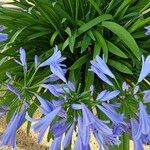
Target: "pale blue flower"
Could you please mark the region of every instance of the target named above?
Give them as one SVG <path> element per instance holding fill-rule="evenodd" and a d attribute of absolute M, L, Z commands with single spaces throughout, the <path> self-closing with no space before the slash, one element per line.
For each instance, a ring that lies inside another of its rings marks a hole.
<path fill-rule="evenodd" d="M 38 143 L 40 143 L 43 138 L 46 131 L 55 117 L 57 116 L 61 109 L 61 107 L 59 107 L 55 109 L 48 114 L 42 118 L 32 123 L 34 123 L 32 126 L 32 128 L 34 132 L 39 134 L 38 139 Z"/>
<path fill-rule="evenodd" d="M 41 67 L 50 66 L 50 68 L 53 74 L 54 74 L 59 77 L 62 81 L 66 82 L 66 80 L 64 72 L 62 68 L 60 67 L 65 67 L 65 65 L 61 64 L 62 62 L 63 61 L 67 58 L 63 57 L 62 56 L 60 51 L 59 51 L 57 46 L 55 46 L 54 50 L 54 54 L 45 61 L 38 66 Z"/>
<path fill-rule="evenodd" d="M 69 144 L 71 141 L 74 129 L 74 124 L 72 124 L 68 130 L 65 136 L 62 144 L 63 148 L 66 148 Z"/>
<path fill-rule="evenodd" d="M 48 77 L 49 78 L 44 81 L 45 84 L 53 82 L 60 80 L 60 78 L 54 74 L 52 74 Z M 64 74 L 65 75 L 67 71 L 67 69 L 62 69 Z"/>
<path fill-rule="evenodd" d="M 138 131 L 138 123 L 136 119 L 132 118 L 130 119 L 131 127 L 131 131 L 132 137 L 134 144 L 134 150 L 144 150 L 143 145 L 141 138 L 137 139 L 136 140 L 136 135 Z"/>
<path fill-rule="evenodd" d="M 139 139 L 142 134 L 145 135 L 146 135 L 150 134 L 150 119 L 148 113 L 146 111 L 146 107 L 147 106 L 143 105 L 144 104 L 140 102 L 139 107 L 140 112 L 139 113 L 139 126 L 138 131 L 136 135 L 136 139 Z"/>
<path fill-rule="evenodd" d="M 14 61 L 17 63 L 22 66 L 23 66 L 24 69 L 27 70 L 27 65 L 26 54 L 25 49 L 21 47 L 19 50 L 20 56 L 20 61 L 16 60 Z"/>
<path fill-rule="evenodd" d="M 102 103 L 102 105 L 97 105 L 98 108 L 105 114 L 106 114 L 106 117 L 107 115 L 109 119 L 115 124 L 125 124 L 124 120 L 124 116 L 121 114 L 116 112 L 116 111 L 113 106 L 110 105 L 112 104 Z"/>
<path fill-rule="evenodd" d="M 35 68 L 36 67 L 40 64 L 39 59 L 39 58 L 36 54 L 34 57 Z"/>
<path fill-rule="evenodd" d="M 49 149 L 50 150 L 60 150 L 62 138 L 62 136 L 55 138 L 54 139 Z"/>
<path fill-rule="evenodd" d="M 140 87 L 138 85 L 134 87 L 133 95 L 134 93 L 134 95 L 137 94 L 138 90 L 139 92 Z"/>
<path fill-rule="evenodd" d="M 111 92 L 106 90 L 102 91 L 97 97 L 96 100 L 98 100 L 102 102 L 111 100 L 112 99 L 119 95 L 120 91 L 119 90 L 115 90 Z"/>
<path fill-rule="evenodd" d="M 123 92 L 124 91 L 128 91 L 129 89 L 129 85 L 125 82 L 123 82 L 122 87 Z"/>
<path fill-rule="evenodd" d="M 27 70 L 27 66 L 26 55 L 25 49 L 22 48 L 22 47 L 19 49 L 20 53 L 20 60 L 23 67 Z"/>
<path fill-rule="evenodd" d="M 11 84 L 7 84 L 7 88 L 12 92 L 18 97 L 18 99 L 22 100 L 23 98 L 23 97 L 20 91 Z"/>
<path fill-rule="evenodd" d="M 145 77 L 149 75 L 150 73 L 150 66 L 149 68 L 150 64 L 150 54 L 145 60 L 143 55 L 142 58 L 142 67 L 138 80 L 138 82 L 140 82 L 145 79 Z"/>
<path fill-rule="evenodd" d="M 96 59 L 92 61 L 91 62 L 92 66 L 91 64 L 91 69 L 90 70 L 94 72 L 94 73 L 98 75 L 99 78 L 111 86 L 113 86 L 112 82 L 109 80 L 107 76 L 111 77 L 111 78 L 115 79 L 115 77 L 108 67 L 103 59 L 98 56 L 96 56 Z"/>
<path fill-rule="evenodd" d="M 41 108 L 40 108 L 43 114 L 47 115 L 47 114 L 51 112 L 54 108 L 53 104 L 45 99 L 37 95 L 37 99 L 38 99 L 41 105 Z"/>
<path fill-rule="evenodd" d="M 150 35 L 150 26 L 148 26 L 144 28 L 148 31 L 145 32 L 146 35 Z"/>
<path fill-rule="evenodd" d="M 142 93 L 144 93 L 144 98 L 143 96 L 144 102 L 148 103 L 149 101 L 150 103 L 150 90 L 146 90 Z"/>
<path fill-rule="evenodd" d="M 61 94 L 64 94 L 63 85 L 61 84 L 43 84 L 42 87 L 48 89 L 50 92 L 51 93 L 55 96 L 57 97 L 64 96 Z"/>
<path fill-rule="evenodd" d="M 22 124 L 25 118 L 26 111 L 27 107 L 27 104 L 24 104 L 22 108 L 21 112 L 17 113 L 19 112 L 15 112 L 8 125 L 7 126 L 7 127 L 4 133 L 1 137 L 1 141 L 0 146 L 10 146 L 15 149 L 16 147 L 16 134 L 17 130 Z"/>
<path fill-rule="evenodd" d="M 0 33 L 0 42 L 3 42 L 7 40 L 8 38 L 8 34 L 4 33 Z"/>

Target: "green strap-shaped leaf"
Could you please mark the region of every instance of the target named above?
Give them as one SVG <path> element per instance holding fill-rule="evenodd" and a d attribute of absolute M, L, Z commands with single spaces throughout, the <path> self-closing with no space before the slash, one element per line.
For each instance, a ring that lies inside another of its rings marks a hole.
<path fill-rule="evenodd" d="M 89 36 L 85 36 L 82 41 L 81 46 L 81 53 L 83 53 L 88 47 L 90 43 L 91 39 Z"/>
<path fill-rule="evenodd" d="M 117 46 L 112 43 L 108 41 L 107 40 L 108 51 L 109 51 L 113 54 L 123 58 L 128 58 L 125 54 L 125 53 L 120 50 Z"/>
<path fill-rule="evenodd" d="M 88 56 L 87 54 L 83 56 L 78 59 L 69 69 L 69 70 L 73 70 L 79 68 L 80 67 L 89 60 L 89 54 Z"/>
<path fill-rule="evenodd" d="M 136 42 L 129 32 L 123 28 L 123 27 L 116 23 L 108 21 L 104 21 L 103 23 L 102 21 L 102 26 L 103 26 L 110 30 L 118 36 L 131 50 L 134 55 L 139 59 L 137 60 L 140 60 L 141 54 L 138 46 Z"/>
<path fill-rule="evenodd" d="M 133 74 L 131 70 L 129 68 L 123 64 L 117 61 L 111 60 L 110 61 L 109 59 L 108 64 L 113 67 L 119 71 L 123 73 L 129 74 Z"/>
<path fill-rule="evenodd" d="M 83 33 L 87 31 L 93 27 L 97 25 L 106 20 L 112 20 L 113 19 L 111 15 L 107 14 L 103 14 L 105 15 L 102 15 L 90 21 L 89 22 L 82 25 L 81 26 L 78 30 L 77 36 L 78 36 Z"/>
<path fill-rule="evenodd" d="M 106 20 L 110 20 L 113 19 L 111 15 L 107 14 L 103 15 L 102 15 L 92 20 L 85 24 L 81 25 L 81 26 L 77 31 L 77 32 L 75 31 L 73 35 L 72 33 L 72 36 L 67 38 L 62 47 L 62 51 L 63 50 L 69 45 L 71 52 L 73 52 L 75 39 L 83 33 L 88 31 L 90 29 L 97 25 Z"/>
<path fill-rule="evenodd" d="M 98 4 L 93 0 L 88 0 L 90 3 L 95 9 L 99 14 L 100 16 L 102 13 L 100 9 Z"/>
<path fill-rule="evenodd" d="M 100 46 L 101 44 L 101 48 L 102 47 L 105 59 L 106 63 L 107 62 L 108 56 L 108 48 L 105 40 L 101 34 L 99 34 L 101 33 L 95 30 L 93 32 L 97 40 L 97 43 L 98 41 Z"/>

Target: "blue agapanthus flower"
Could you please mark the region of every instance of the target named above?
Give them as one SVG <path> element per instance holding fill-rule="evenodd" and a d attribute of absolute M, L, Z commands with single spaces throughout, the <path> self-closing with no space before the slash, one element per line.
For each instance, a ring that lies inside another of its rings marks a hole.
<path fill-rule="evenodd" d="M 150 35 L 150 26 L 148 26 L 144 28 L 148 31 L 145 32 L 146 35 Z"/>
<path fill-rule="evenodd" d="M 134 144 L 134 150 L 144 150 L 143 143 L 140 137 L 138 140 L 136 137 L 136 135 L 138 131 L 138 122 L 135 118 L 131 118 L 130 120 L 131 126 L 131 133 Z"/>
<path fill-rule="evenodd" d="M 145 100 L 143 101 L 147 103 L 150 102 L 150 90 L 147 90 L 143 91 L 144 95 L 143 99 Z"/>
<path fill-rule="evenodd" d="M 11 83 L 7 84 L 7 88 L 12 92 L 18 97 L 18 99 L 22 100 L 23 98 L 23 97 L 20 91 L 11 84 L 9 84 Z"/>
<path fill-rule="evenodd" d="M 3 133 L 0 137 L 1 141 L 0 139 L 0 144 L 1 148 L 3 146 L 10 146 L 14 149 L 16 149 L 16 134 L 18 129 L 22 124 L 25 118 L 25 117 L 27 106 L 26 102 L 23 106 L 21 111 L 19 112 L 15 112 L 8 125 L 7 126 L 6 131 L 5 129 L 4 135 Z"/>
<path fill-rule="evenodd" d="M 142 67 L 138 80 L 138 82 L 140 82 L 145 79 L 145 77 L 149 75 L 150 73 L 150 66 L 149 68 L 150 64 L 150 54 L 145 60 L 143 55 L 142 58 Z"/>
<path fill-rule="evenodd" d="M 0 42 L 3 42 L 7 40 L 8 38 L 8 34 L 4 33 L 0 33 Z M 0 32 L 2 32 L 5 28 L 3 25 L 0 25 Z"/>
<path fill-rule="evenodd" d="M 106 64 L 104 60 L 105 59 L 100 58 L 102 57 L 96 56 L 96 59 L 91 61 L 91 69 L 90 70 L 94 72 L 96 74 L 97 74 L 98 77 L 105 82 L 111 86 L 113 86 L 113 83 L 109 80 L 107 76 L 111 77 L 111 78 L 115 79 L 115 77 Z"/>
<path fill-rule="evenodd" d="M 140 102 L 139 107 L 139 112 L 140 110 L 139 115 L 139 120 L 138 131 L 135 136 L 136 139 L 139 139 L 142 135 L 146 135 L 150 134 L 150 119 L 149 115 L 146 110 L 146 106 L 144 104 Z"/>
<path fill-rule="evenodd" d="M 67 58 L 63 57 L 62 56 L 60 51 L 59 51 L 57 46 L 55 46 L 53 55 L 50 57 L 45 61 L 38 66 L 41 67 L 50 66 L 50 68 L 53 74 L 59 77 L 62 81 L 66 82 L 66 80 L 64 72 L 62 68 L 60 67 L 67 67 L 63 64 L 60 64 Z"/>
<path fill-rule="evenodd" d="M 15 60 L 16 62 L 22 66 L 23 66 L 23 67 L 26 71 L 28 67 L 27 66 L 26 54 L 25 49 L 21 47 L 19 50 L 20 56 L 20 61 Z"/>

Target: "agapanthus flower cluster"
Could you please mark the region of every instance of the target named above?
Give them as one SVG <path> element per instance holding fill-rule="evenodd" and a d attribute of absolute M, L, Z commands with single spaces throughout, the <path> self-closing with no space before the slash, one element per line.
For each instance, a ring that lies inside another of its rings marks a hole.
<path fill-rule="evenodd" d="M 136 84 L 133 84 L 125 82 L 122 83 L 122 88 L 114 86 L 117 79 L 106 64 L 104 59 L 97 55 L 95 59 L 91 61 L 90 71 L 94 73 L 104 82 L 109 85 L 109 89 L 105 88 L 97 93 L 93 84 L 87 91 L 82 88 L 80 83 L 78 84 L 68 79 L 66 75 L 67 71 L 66 65 L 64 63 L 65 57 L 63 57 L 57 46 L 54 49 L 54 53 L 47 59 L 43 61 L 36 55 L 34 59 L 34 66 L 33 68 L 28 65 L 26 56 L 26 52 L 24 48 L 20 48 L 20 61 L 14 60 L 23 68 L 24 74 L 24 79 L 29 79 L 24 81 L 22 86 L 18 86 L 13 79 L 13 75 L 9 72 L 6 73 L 8 80 L 7 87 L 15 96 L 18 101 L 18 106 L 11 119 L 4 133 L 0 138 L 0 145 L 3 146 L 7 145 L 12 146 L 15 150 L 16 146 L 16 132 L 25 120 L 31 122 L 31 128 L 38 136 L 37 142 L 40 143 L 46 134 L 51 134 L 53 141 L 48 149 L 53 150 L 58 150 L 61 148 L 68 148 L 76 150 L 91 150 L 90 141 L 91 135 L 94 135 L 99 145 L 100 149 L 104 149 L 107 150 L 116 145 L 118 148 L 121 143 L 121 137 L 123 133 L 128 134 L 134 142 L 134 150 L 141 150 L 144 144 L 150 143 L 150 119 L 147 104 L 150 100 L 150 90 L 148 89 L 143 91 L 139 85 L 150 73 L 149 67 L 150 63 L 150 55 L 145 60 L 142 56 L 142 68 Z M 32 99 L 39 102 L 39 108 L 41 112 L 41 118 L 37 119 L 32 118 L 28 111 L 29 106 L 35 102 L 26 97 L 28 93 Z M 49 70 L 50 74 L 44 76 L 41 81 L 36 81 L 36 76 L 39 70 L 44 68 Z M 3 115 L 9 111 L 9 106 L 2 106 L 0 109 L 0 115 Z M 72 140 L 74 133 L 77 137 L 73 148 L 72 144 Z M 30 79 L 28 75 L 31 70 L 34 71 Z M 48 93 L 51 97 L 45 97 L 44 93 Z M 127 108 L 123 107 L 127 106 Z"/>

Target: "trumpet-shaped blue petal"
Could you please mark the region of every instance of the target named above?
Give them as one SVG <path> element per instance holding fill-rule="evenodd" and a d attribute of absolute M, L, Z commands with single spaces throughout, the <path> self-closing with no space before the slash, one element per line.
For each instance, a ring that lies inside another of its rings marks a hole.
<path fill-rule="evenodd" d="M 19 91 L 19 90 L 15 88 L 12 84 L 7 84 L 7 88 L 12 92 L 19 98 L 17 99 L 21 99 L 19 100 L 23 99 L 23 97 Z"/>
<path fill-rule="evenodd" d="M 142 56 L 142 67 L 138 80 L 138 82 L 140 82 L 145 79 L 145 78 L 149 73 L 150 75 L 150 66 L 149 68 L 150 64 L 150 55 L 145 59 L 147 60 L 144 60 L 144 56 Z"/>
<path fill-rule="evenodd" d="M 62 95 L 62 93 L 64 93 L 62 86 L 63 85 L 55 84 L 56 85 L 50 84 L 44 84 L 41 86 L 49 90 L 54 96 L 58 97 Z"/>
<path fill-rule="evenodd" d="M 140 87 L 139 86 L 135 86 L 134 89 L 133 93 L 134 95 L 137 94 L 138 90 L 139 92 Z"/>
<path fill-rule="evenodd" d="M 115 78 L 115 77 L 108 67 L 103 59 L 97 55 L 96 58 L 97 64 L 98 62 L 99 67 L 102 71 L 103 73 L 111 77 L 111 78 Z"/>
<path fill-rule="evenodd" d="M 132 131 L 131 135 L 132 133 L 132 137 L 134 144 L 134 150 L 143 150 L 143 144 L 141 139 L 139 138 L 140 139 L 136 139 L 136 135 L 138 131 L 138 123 L 136 119 L 132 118 L 130 119 L 131 127 L 131 133 Z"/>
<path fill-rule="evenodd" d="M 66 80 L 64 72 L 62 68 L 56 63 L 51 63 L 50 68 L 53 74 L 54 74 L 58 77 L 63 81 L 66 82 Z"/>
<path fill-rule="evenodd" d="M 32 130 L 33 128 L 34 132 L 39 133 L 38 143 L 39 141 L 40 143 L 47 129 L 53 120 L 57 115 L 60 111 L 61 109 L 61 107 L 59 107 L 57 108 L 42 118 L 37 121 L 32 127 Z"/>
<path fill-rule="evenodd" d="M 36 67 L 40 64 L 39 59 L 39 58 L 36 54 L 34 57 L 35 68 Z"/>
<path fill-rule="evenodd" d="M 99 69 L 94 66 L 93 67 L 92 65 L 90 70 L 94 72 L 99 78 L 108 84 L 108 85 L 113 86 L 112 82 L 108 79 L 106 75 L 99 70 Z"/>
<path fill-rule="evenodd" d="M 125 82 L 123 82 L 122 87 L 123 91 L 128 91 L 129 89 L 129 85 Z"/>
<path fill-rule="evenodd" d="M 150 120 L 149 116 L 146 111 L 146 107 L 147 106 L 143 105 L 144 104 L 140 102 L 139 107 L 140 112 L 139 115 L 139 126 L 138 131 L 136 135 L 136 139 L 139 139 L 142 134 L 146 135 L 149 134 L 150 134 Z"/>
<path fill-rule="evenodd" d="M 54 54 L 49 58 L 38 66 L 41 66 L 39 67 L 50 66 L 50 68 L 53 74 L 60 78 L 62 81 L 66 82 L 66 80 L 64 72 L 62 68 L 60 67 L 63 66 L 65 67 L 66 66 L 60 63 L 66 59 L 64 56 L 63 58 L 60 51 L 59 51 L 57 46 L 55 46 L 54 50 Z"/>
<path fill-rule="evenodd" d="M 55 138 L 52 143 L 49 149 L 50 150 L 60 150 L 61 144 L 62 136 Z"/>
<path fill-rule="evenodd" d="M 55 46 L 53 55 L 47 59 L 47 60 L 40 64 L 40 67 L 48 66 L 52 64 L 50 63 L 57 62 L 55 63 L 60 63 L 66 59 L 64 56 L 63 58 L 60 51 L 59 51 L 57 46 Z"/>
<path fill-rule="evenodd" d="M 12 146 L 15 150 L 16 146 L 16 134 L 17 130 L 22 124 L 25 118 L 25 116 L 27 105 L 25 104 L 22 108 L 21 112 L 19 114 L 18 112 L 14 113 L 14 114 L 9 123 L 7 126 L 6 130 L 5 131 L 1 138 L 1 141 L 0 146 Z"/>
<path fill-rule="evenodd" d="M 21 63 L 25 70 L 27 70 L 27 66 L 26 55 L 25 49 L 21 47 L 19 50 L 20 52 L 20 59 Z"/>
<path fill-rule="evenodd" d="M 47 78 L 44 82 L 45 84 L 48 83 L 60 80 L 60 78 L 54 74 L 51 74 L 48 79 Z M 67 70 L 68 69 L 62 69 L 64 76 L 66 74 Z"/>
<path fill-rule="evenodd" d="M 115 90 L 111 92 L 110 92 L 106 90 L 102 91 L 97 97 L 97 100 L 104 101 L 108 101 L 114 98 L 118 95 L 119 95 L 120 91 L 119 90 Z"/>
<path fill-rule="evenodd" d="M 83 145 L 83 144 L 80 137 L 78 137 L 75 143 L 75 145 L 74 150 L 91 150 L 89 143 L 88 145 Z"/>
<path fill-rule="evenodd" d="M 67 132 L 63 141 L 62 146 L 65 148 L 68 146 L 71 141 L 74 129 L 74 125 L 73 123 Z"/>
<path fill-rule="evenodd" d="M 144 101 L 145 102 L 150 102 L 150 90 L 147 90 L 143 92 L 144 94 L 144 99 L 143 97 Z"/>
<path fill-rule="evenodd" d="M 7 40 L 8 38 L 8 34 L 2 33 L 0 33 L 0 42 L 3 42 Z"/>
<path fill-rule="evenodd" d="M 54 138 L 56 138 L 62 135 L 67 131 L 70 126 L 70 124 L 68 123 L 64 123 L 66 124 L 61 125 L 57 128 L 53 128 L 52 133 L 53 131 Z"/>
<path fill-rule="evenodd" d="M 54 107 L 53 107 L 52 103 L 51 103 L 48 101 L 37 95 L 37 98 L 41 104 L 41 108 L 42 112 L 46 115 L 52 111 Z"/>
<path fill-rule="evenodd" d="M 150 26 L 148 26 L 144 28 L 148 31 L 145 32 L 146 35 L 150 35 Z"/>
<path fill-rule="evenodd" d="M 120 114 L 116 112 L 114 108 L 109 104 L 105 103 L 102 103 L 102 106 L 98 105 L 97 106 L 103 113 L 107 115 L 110 120 L 115 124 L 124 124 L 125 122 L 123 120 L 123 115 Z"/>

